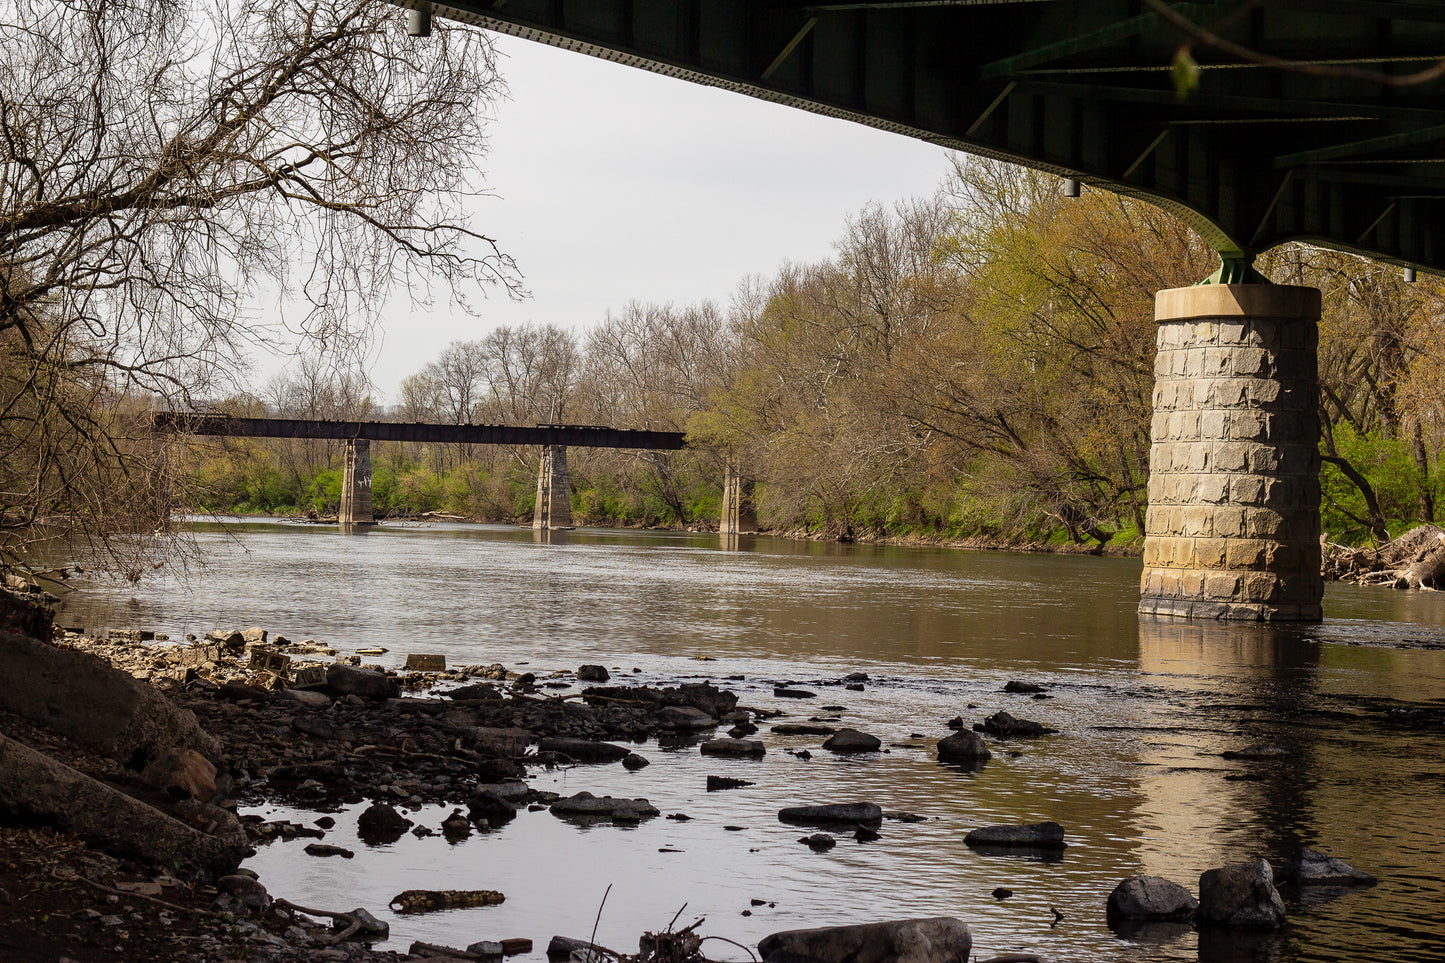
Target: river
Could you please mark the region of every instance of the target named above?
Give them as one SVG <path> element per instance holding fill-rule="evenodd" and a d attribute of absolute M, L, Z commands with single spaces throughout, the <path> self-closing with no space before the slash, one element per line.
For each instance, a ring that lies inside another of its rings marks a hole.
<path fill-rule="evenodd" d="M 759 733 L 769 750 L 760 761 L 703 759 L 695 747 L 636 746 L 653 764 L 635 773 L 616 765 L 533 772 L 535 788 L 643 797 L 690 820 L 652 819 L 635 828 L 572 826 L 544 812 L 523 813 L 503 830 L 451 844 L 440 835 L 369 848 L 355 839 L 355 809 L 342 814 L 326 841 L 358 850 L 355 861 L 303 856 L 304 840 L 266 845 L 248 862 L 273 892 L 300 904 L 342 910 L 362 905 L 391 922 L 395 949 L 420 939 L 453 945 L 522 935 L 535 941 L 537 960 L 555 932 L 631 950 L 639 933 L 707 918 L 700 931 L 748 945 L 781 928 L 947 914 L 971 924 L 977 956 L 1031 951 L 1051 960 L 1445 961 L 1445 650 L 1445 596 L 1329 586 L 1324 623 L 1292 629 L 1138 620 L 1138 560 L 832 544 L 745 537 L 726 551 L 717 535 L 583 530 L 546 536 L 496 525 L 387 525 L 357 536 L 322 527 L 251 521 L 228 530 L 196 525 L 195 549 L 206 564 L 132 585 L 86 584 L 62 603 L 61 624 L 184 633 L 253 625 L 349 651 L 379 644 L 390 652 L 369 662 L 400 666 L 408 653 L 442 653 L 451 664 L 499 663 L 544 674 L 596 662 L 641 683 L 708 678 L 733 688 L 746 706 L 787 710 L 790 722 L 825 715 L 883 738 L 886 753 L 840 758 L 819 749 L 820 738 Z M 1381 878 L 1376 887 L 1290 905 L 1290 923 L 1276 934 L 1228 937 L 1177 926 L 1122 937 L 1104 925 L 1104 900 L 1117 881 L 1139 872 L 1167 876 L 1196 892 L 1201 871 L 1259 855 L 1281 864 L 1305 844 L 1326 851 Z M 813 854 L 775 814 L 781 806 L 858 799 L 928 817 L 917 823 L 884 822 L 881 839 Z M 939 766 L 933 748 L 955 715 L 971 724 L 1001 708 L 1058 729 L 1059 735 L 1005 744 L 978 773 Z M 1069 847 L 1057 861 L 978 854 L 961 842 L 971 827 L 1050 819 L 1064 824 Z M 390 914 L 385 903 L 404 888 L 488 888 L 506 893 L 503 905 L 410 918 Z M 1225 761 L 1220 752 L 1270 742 L 1290 753 L 1274 761 Z M 756 785 L 722 793 L 703 790 L 707 773 L 744 777 Z M 773 697 L 773 683 L 788 681 L 820 693 L 807 703 Z M 1002 693 L 1011 678 L 1047 686 L 1049 699 Z M 749 959 L 737 946 L 717 940 L 703 945 L 713 959 Z M 865 691 L 846 691 L 838 681 L 852 671 L 869 674 Z M 430 807 L 410 816 L 436 828 L 448 810 Z M 312 822 L 318 814 L 268 807 L 258 811 Z"/>

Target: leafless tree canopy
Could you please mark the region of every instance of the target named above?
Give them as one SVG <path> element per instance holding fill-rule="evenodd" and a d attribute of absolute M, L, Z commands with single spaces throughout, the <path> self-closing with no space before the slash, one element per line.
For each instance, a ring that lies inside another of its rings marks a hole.
<path fill-rule="evenodd" d="M 473 29 L 443 25 L 426 40 L 407 37 L 396 6 L 360 0 L 0 0 L 0 346 L 6 357 L 0 443 L 6 445 L 0 501 L 8 525 L 25 525 L 42 515 L 70 516 L 97 535 L 105 531 L 77 515 L 75 476 L 56 484 L 41 479 L 55 470 L 53 419 L 77 434 L 92 483 L 103 488 L 138 469 L 124 424 L 87 418 L 97 397 L 186 399 L 236 372 L 249 344 L 300 335 L 334 352 L 356 347 L 368 332 L 368 313 L 399 285 L 424 298 L 435 280 L 461 302 L 486 283 L 515 291 L 520 282 L 511 262 L 468 218 L 465 202 L 475 193 L 489 107 L 502 92 L 489 40 Z M 301 308 L 285 327 L 242 309 L 258 291 L 287 294 Z"/>

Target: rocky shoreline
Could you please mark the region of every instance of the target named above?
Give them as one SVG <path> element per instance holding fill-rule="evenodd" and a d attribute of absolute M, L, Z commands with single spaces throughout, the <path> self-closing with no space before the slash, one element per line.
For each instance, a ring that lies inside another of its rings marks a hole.
<path fill-rule="evenodd" d="M 360 809 L 358 835 L 366 844 L 394 842 L 406 834 L 458 837 L 498 831 L 526 808 L 578 823 L 632 824 L 662 815 L 649 801 L 534 789 L 527 772 L 595 763 L 644 768 L 649 760 L 622 743 L 694 746 L 705 756 L 757 758 L 766 744 L 750 737 L 780 710 L 740 705 L 737 695 L 710 682 L 633 685 L 595 664 L 540 675 L 496 665 L 448 666 L 441 656 L 412 654 L 400 670 L 362 663 L 381 649 L 345 656 L 314 640 L 296 642 L 253 628 L 217 631 L 176 643 L 146 632 L 114 632 L 103 640 L 58 628 L 51 642 L 0 631 L 0 672 L 12 683 L 0 701 L 0 898 L 0 948 L 18 959 L 331 960 L 490 959 L 533 950 L 530 938 L 509 934 L 463 947 L 415 943 L 406 954 L 369 948 L 387 929 L 371 907 L 306 908 L 287 901 L 238 865 L 247 851 L 275 840 L 303 840 L 310 857 L 348 859 L 356 854 L 325 840 L 336 820 L 325 814 L 307 824 L 238 813 L 238 808 L 282 804 L 316 813 Z M 1173 881 L 1141 876 L 1120 883 L 1106 908 L 1110 924 L 1274 928 L 1285 920 L 1273 866 L 1260 859 L 1206 872 L 1196 897 Z M 877 958 L 966 963 L 972 939 L 962 921 L 942 918 L 777 933 L 758 946 L 763 958 L 798 962 L 854 958 L 865 940 Z M 1008 740 L 1048 738 L 1057 731 L 1001 710 L 970 726 L 957 717 L 934 749 L 939 763 L 976 771 Z M 799 843 L 824 852 L 845 836 L 871 843 L 883 821 L 919 819 L 868 803 L 820 804 L 780 810 L 779 821 L 805 828 Z M 557 936 L 553 959 L 702 961 L 699 934 L 687 929 L 643 934 L 639 954 L 621 954 Z M 978 852 L 1033 852 L 1052 860 L 1067 846 L 1067 828 L 1055 823 L 978 827 L 963 842 Z M 878 737 L 816 717 L 773 725 L 775 734 L 827 737 L 819 751 L 866 754 L 881 751 Z M 1361 885 L 1374 880 L 1326 856 L 1307 852 L 1278 872 L 1296 884 Z M 391 901 L 400 913 L 501 902 L 492 891 L 407 890 Z M 1002 690 L 1018 699 L 1050 699 L 1045 687 L 1013 680 Z M 427 806 L 453 807 L 437 827 L 408 818 Z M 780 682 L 771 692 L 776 700 L 807 700 L 817 693 Z M 857 672 L 828 684 L 861 690 L 869 678 Z M 746 782 L 709 776 L 708 789 L 725 789 Z M 117 806 L 140 815 L 117 826 Z M 25 782 L 60 785 L 27 794 Z M 170 814 L 153 827 L 145 810 Z M 922 939 L 930 948 L 902 953 Z"/>

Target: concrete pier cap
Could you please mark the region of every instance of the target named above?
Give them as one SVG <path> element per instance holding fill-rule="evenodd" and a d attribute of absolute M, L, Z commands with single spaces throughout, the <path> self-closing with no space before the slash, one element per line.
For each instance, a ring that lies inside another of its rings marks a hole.
<path fill-rule="evenodd" d="M 1140 613 L 1145 615 L 1256 621 L 1319 621 L 1323 588 L 1320 561 L 1317 340 L 1322 297 L 1315 288 L 1252 283 L 1203 285 L 1161 291 L 1156 295 L 1157 349 Z"/>

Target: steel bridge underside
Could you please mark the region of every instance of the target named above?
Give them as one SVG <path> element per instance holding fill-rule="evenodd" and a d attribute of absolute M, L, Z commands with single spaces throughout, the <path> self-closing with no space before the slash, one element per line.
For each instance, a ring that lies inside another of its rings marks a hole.
<path fill-rule="evenodd" d="M 648 70 L 890 130 L 949 148 L 1018 162 L 1105 189 L 1150 200 L 1181 216 L 1224 256 L 1246 256 L 1289 240 L 1302 240 L 1445 273 L 1445 249 L 1435 222 L 1445 191 L 1445 82 L 1383 83 L 1374 74 L 1411 75 L 1445 59 L 1445 4 L 1423 0 L 1289 0 L 1150 3 L 1146 0 L 884 0 L 868 3 L 817 3 L 753 0 L 396 0 L 406 6 Z M 1175 57 L 1185 44 L 1199 67 L 1196 88 L 1184 93 L 1176 83 Z M 1207 31 L 1236 46 L 1222 47 L 1204 39 Z"/>
<path fill-rule="evenodd" d="M 302 439 L 357 440 L 488 445 L 528 445 L 660 450 L 679 450 L 685 447 L 685 434 L 681 432 L 618 429 L 605 427 L 561 425 L 523 426 L 466 424 L 462 425 L 236 417 L 221 415 L 199 415 L 164 412 L 152 416 L 156 429 L 212 436 L 295 438 Z"/>

